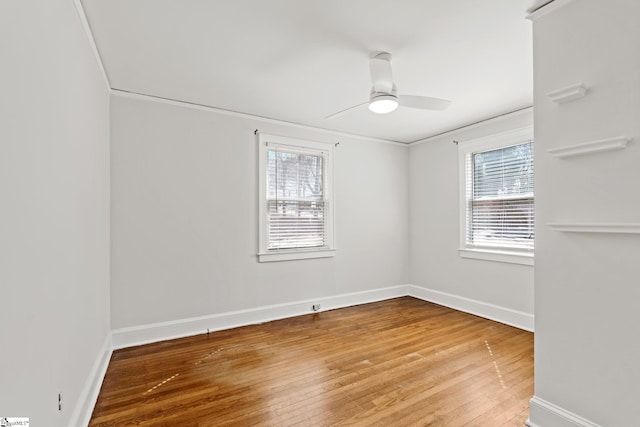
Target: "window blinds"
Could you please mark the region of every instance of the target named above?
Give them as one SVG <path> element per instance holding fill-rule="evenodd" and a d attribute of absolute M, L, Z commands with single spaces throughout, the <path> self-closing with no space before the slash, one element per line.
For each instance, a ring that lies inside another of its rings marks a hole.
<path fill-rule="evenodd" d="M 534 165 L 533 142 L 526 143 L 489 151 L 468 154 L 466 159 L 467 189 L 467 229 L 466 238 L 468 246 L 488 247 L 530 250 L 534 248 Z"/>
<path fill-rule="evenodd" d="M 303 248 L 316 248 L 326 246 L 326 211 L 327 207 L 326 194 L 326 152 L 298 150 L 293 148 L 269 147 L 267 151 L 267 223 L 268 227 L 267 250 L 273 250 Z"/>

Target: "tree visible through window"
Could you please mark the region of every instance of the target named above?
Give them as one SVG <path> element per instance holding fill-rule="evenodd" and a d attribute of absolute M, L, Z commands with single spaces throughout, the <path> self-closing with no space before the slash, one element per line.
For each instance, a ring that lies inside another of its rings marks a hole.
<path fill-rule="evenodd" d="M 503 247 L 523 249 L 533 249 L 534 243 L 534 179 L 533 142 L 488 151 L 473 153 L 469 156 L 470 178 L 467 221 L 467 244 L 477 246 Z"/>
<path fill-rule="evenodd" d="M 260 262 L 327 257 L 334 256 L 333 235 L 332 170 L 334 145 L 271 135 L 259 134 L 259 174 L 260 178 L 259 203 L 259 250 L 258 254 Z"/>
<path fill-rule="evenodd" d="M 460 179 L 461 186 L 460 201 L 460 242 L 460 256 L 532 265 L 535 236 L 534 200 L 534 145 L 531 126 L 474 140 L 459 143 Z"/>
<path fill-rule="evenodd" d="M 278 148 L 268 148 L 268 177 L 267 192 L 268 214 L 268 250 L 319 247 L 325 246 L 324 166 L 325 162 L 323 154 L 309 154 L 289 151 Z"/>

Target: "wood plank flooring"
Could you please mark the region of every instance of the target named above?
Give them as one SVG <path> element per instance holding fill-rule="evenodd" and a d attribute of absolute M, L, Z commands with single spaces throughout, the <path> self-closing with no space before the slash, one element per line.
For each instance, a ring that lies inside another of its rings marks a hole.
<path fill-rule="evenodd" d="M 151 426 L 436 426 L 522 426 L 528 415 L 528 401 L 533 394 L 533 334 L 498 323 L 409 297 L 395 299 L 207 334 L 114 351 L 94 412 L 90 426 L 146 425 Z"/>

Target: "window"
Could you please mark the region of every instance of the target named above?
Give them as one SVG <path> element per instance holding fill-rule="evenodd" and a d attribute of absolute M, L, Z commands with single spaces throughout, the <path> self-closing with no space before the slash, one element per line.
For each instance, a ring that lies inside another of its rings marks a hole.
<path fill-rule="evenodd" d="M 460 256 L 532 265 L 534 245 L 534 153 L 531 127 L 459 144 L 461 195 L 460 229 L 461 239 Z"/>
<path fill-rule="evenodd" d="M 259 196 L 259 227 L 260 237 L 258 257 L 260 262 L 310 258 L 329 257 L 335 254 L 333 239 L 332 166 L 333 158 L 333 145 L 269 135 L 259 134 L 259 183 L 260 187 Z"/>

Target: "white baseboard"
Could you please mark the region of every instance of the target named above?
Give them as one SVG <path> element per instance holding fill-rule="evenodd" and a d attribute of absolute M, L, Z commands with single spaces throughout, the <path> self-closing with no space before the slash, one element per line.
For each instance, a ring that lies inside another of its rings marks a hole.
<path fill-rule="evenodd" d="M 183 337 L 232 328 L 271 321 L 311 313 L 311 304 L 321 304 L 323 311 L 384 300 L 404 296 L 410 296 L 503 323 L 532 332 L 534 327 L 533 315 L 503 307 L 446 293 L 412 285 L 401 285 L 392 287 L 300 301 L 216 314 L 118 329 L 112 331 L 113 348 L 117 349 Z"/>
<path fill-rule="evenodd" d="M 536 396 L 530 400 L 530 417 L 526 424 L 530 427 L 546 427 L 550 426 L 555 427 L 601 427 L 601 426 L 549 402 Z"/>
<path fill-rule="evenodd" d="M 306 314 L 314 313 L 310 307 L 314 304 L 321 304 L 321 311 L 346 307 L 409 295 L 407 286 L 402 285 L 386 288 L 338 295 L 288 303 L 266 306 L 253 309 L 243 310 L 177 320 L 120 329 L 112 331 L 114 349 L 122 348 L 205 333 L 209 331 L 214 331 L 255 324 Z"/>
<path fill-rule="evenodd" d="M 104 379 L 113 350 L 111 332 L 106 337 L 89 374 L 81 391 L 74 410 L 70 418 L 69 426 L 84 427 L 88 425 Z"/>
<path fill-rule="evenodd" d="M 443 292 L 412 285 L 406 285 L 408 289 L 407 295 L 424 300 L 489 319 L 525 330 L 533 332 L 534 328 L 534 316 L 531 314 L 484 302 Z"/>

